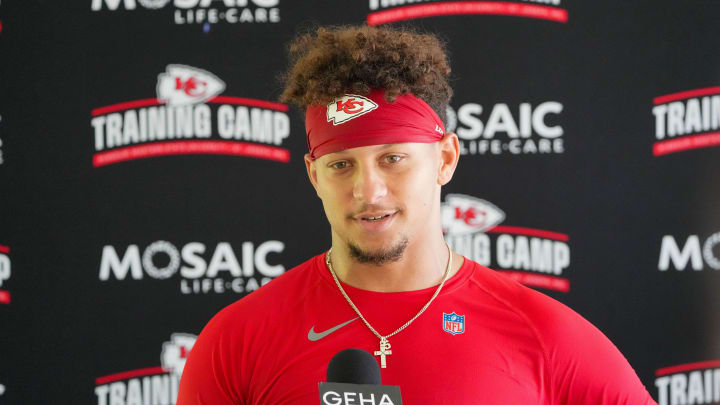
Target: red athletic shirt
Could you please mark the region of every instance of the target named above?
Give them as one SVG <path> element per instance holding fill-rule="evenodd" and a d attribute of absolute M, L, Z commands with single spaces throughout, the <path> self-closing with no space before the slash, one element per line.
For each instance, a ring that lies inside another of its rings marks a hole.
<path fill-rule="evenodd" d="M 387 368 L 381 370 L 382 384 L 400 386 L 403 404 L 482 404 L 486 405 L 531 404 L 615 404 L 642 405 L 655 403 L 618 349 L 594 326 L 566 306 L 466 258 L 458 273 L 447 281 L 440 294 L 425 312 L 404 330 L 389 339 L 392 353 L 387 359 Z M 202 331 L 189 356 L 180 385 L 178 405 L 279 404 L 319 404 L 318 382 L 324 381 L 328 362 L 337 352 L 349 348 L 361 348 L 373 353 L 379 349 L 379 341 L 359 319 L 338 290 L 324 262 L 324 255 L 318 255 L 219 312 Z M 434 293 L 436 287 L 410 292 L 384 293 L 367 291 L 342 285 L 369 322 L 383 335 L 390 333 L 415 315 Z"/>

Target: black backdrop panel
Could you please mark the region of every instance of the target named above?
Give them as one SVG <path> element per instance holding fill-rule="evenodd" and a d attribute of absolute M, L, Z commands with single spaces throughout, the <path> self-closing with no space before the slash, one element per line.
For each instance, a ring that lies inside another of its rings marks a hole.
<path fill-rule="evenodd" d="M 318 25 L 393 21 L 437 34 L 448 43 L 455 92 L 449 111 L 450 125 L 459 134 L 464 152 L 457 173 L 442 195 L 447 240 L 460 252 L 568 304 L 600 328 L 621 349 L 659 403 L 720 403 L 719 301 L 720 275 L 720 31 L 720 3 L 709 1 L 570 2 L 566 1 L 461 2 L 230 0 L 93 0 L 61 2 L 37 1 L 0 2 L 0 329 L 0 403 L 128 403 L 148 397 L 153 405 L 174 403 L 179 375 L 196 336 L 213 313 L 330 245 L 329 230 L 321 205 L 307 181 L 302 158 L 306 150 L 302 113 L 277 102 L 289 39 Z"/>

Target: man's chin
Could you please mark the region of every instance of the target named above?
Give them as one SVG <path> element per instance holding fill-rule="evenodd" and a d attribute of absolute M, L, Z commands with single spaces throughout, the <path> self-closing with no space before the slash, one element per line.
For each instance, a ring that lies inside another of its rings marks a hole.
<path fill-rule="evenodd" d="M 408 243 L 408 239 L 405 237 L 390 245 L 386 244 L 378 247 L 370 246 L 360 246 L 352 241 L 348 243 L 348 250 L 352 259 L 359 263 L 370 264 L 378 266 L 400 260 Z"/>

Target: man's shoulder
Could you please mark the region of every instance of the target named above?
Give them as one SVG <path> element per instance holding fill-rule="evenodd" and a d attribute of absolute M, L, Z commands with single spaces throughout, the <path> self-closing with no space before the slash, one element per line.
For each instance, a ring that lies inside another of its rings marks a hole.
<path fill-rule="evenodd" d="M 303 296 L 315 289 L 317 283 L 323 282 L 317 274 L 317 262 L 321 259 L 321 255 L 317 255 L 292 268 L 261 287 L 222 309 L 214 316 L 208 325 L 218 323 L 223 324 L 230 323 L 234 324 L 268 316 L 268 314 L 286 311 L 290 307 L 301 301 Z"/>
<path fill-rule="evenodd" d="M 554 395 L 562 403 L 588 403 L 649 404 L 654 403 L 630 365 L 614 344 L 596 327 L 574 310 L 562 303 L 540 292 L 520 284 L 500 272 L 492 270 L 478 264 L 473 273 L 472 280 L 477 287 L 506 309 L 511 311 L 523 322 L 540 346 Z"/>
<path fill-rule="evenodd" d="M 250 294 L 238 301 L 239 302 L 247 301 L 250 302 L 257 300 L 273 300 L 280 296 L 296 295 L 305 293 L 312 285 L 318 283 L 320 279 L 318 272 L 318 264 L 322 261 L 323 253 L 312 257 L 302 263 L 297 265 Z"/>
<path fill-rule="evenodd" d="M 518 316 L 535 337 L 543 352 L 548 365 L 554 370 L 566 370 L 574 364 L 596 364 L 602 370 L 613 373 L 635 383 L 637 379 L 632 369 L 617 348 L 599 329 L 577 312 L 559 301 L 534 289 L 524 286 L 500 272 L 478 265 L 479 269 L 474 272 L 474 279 L 487 293 Z"/>
<path fill-rule="evenodd" d="M 474 284 L 498 304 L 505 307 L 514 313 L 531 327 L 539 335 L 551 335 L 556 332 L 563 333 L 565 329 L 571 325 L 592 326 L 588 321 L 571 308 L 557 300 L 541 292 L 521 284 L 515 280 L 499 271 L 493 270 L 475 262 L 470 261 L 475 267 L 471 280 Z"/>

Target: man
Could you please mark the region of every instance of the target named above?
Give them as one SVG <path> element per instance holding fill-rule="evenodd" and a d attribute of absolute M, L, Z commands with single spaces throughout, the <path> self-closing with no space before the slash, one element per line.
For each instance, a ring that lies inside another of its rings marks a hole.
<path fill-rule="evenodd" d="M 339 27 L 299 37 L 290 48 L 293 61 L 283 99 L 306 109 L 306 128 L 309 153 L 304 157 L 308 176 L 322 202 L 331 228 L 332 247 L 220 312 L 206 326 L 190 354 L 180 386 L 178 404 L 317 404 L 318 386 L 333 355 L 346 348 L 361 348 L 378 356 L 383 384 L 400 386 L 405 404 L 649 404 L 654 403 L 623 356 L 597 329 L 567 307 L 451 251 L 443 239 L 440 210 L 441 187 L 450 181 L 459 159 L 458 136 L 444 131 L 443 115 L 451 95 L 447 79 L 450 71 L 443 48 L 434 36 L 387 28 Z"/>

